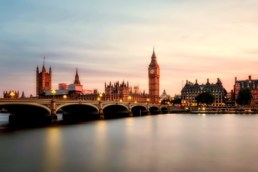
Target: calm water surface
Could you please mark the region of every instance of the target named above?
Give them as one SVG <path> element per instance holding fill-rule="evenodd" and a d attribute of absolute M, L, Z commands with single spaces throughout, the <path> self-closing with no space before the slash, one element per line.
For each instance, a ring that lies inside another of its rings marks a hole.
<path fill-rule="evenodd" d="M 184 171 L 188 172 L 195 171 L 235 171 L 258 172 L 258 115 L 195 115 L 173 114 L 140 117 L 109 120 L 102 120 L 70 125 L 64 125 L 52 126 L 43 128 L 14 130 L 6 129 L 5 125 L 8 118 L 7 114 L 0 114 L 0 171 L 6 172 L 11 171 L 40 171 L 45 172 L 92 171 L 159 171 Z"/>

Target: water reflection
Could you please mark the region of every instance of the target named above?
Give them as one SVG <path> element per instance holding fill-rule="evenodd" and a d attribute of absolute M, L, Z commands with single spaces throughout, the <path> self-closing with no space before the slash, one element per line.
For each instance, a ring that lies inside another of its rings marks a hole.
<path fill-rule="evenodd" d="M 0 155 L 1 171 L 33 171 L 132 171 L 240 171 L 258 171 L 258 166 L 256 162 L 258 158 L 258 152 L 257 148 L 258 142 L 258 115 L 243 116 L 235 115 L 200 115 L 168 114 L 157 116 L 149 116 L 111 120 L 104 120 L 88 122 L 72 125 L 65 125 L 13 132 L 0 135 L 0 147 L 3 148 Z"/>
<path fill-rule="evenodd" d="M 62 158 L 63 157 L 62 150 L 63 152 L 62 145 L 62 140 L 61 133 L 61 129 L 57 127 L 51 127 L 46 129 L 45 148 L 45 153 L 43 163 L 44 161 L 44 163 L 43 167 L 45 168 L 44 171 L 47 172 L 53 172 L 60 171 Z"/>

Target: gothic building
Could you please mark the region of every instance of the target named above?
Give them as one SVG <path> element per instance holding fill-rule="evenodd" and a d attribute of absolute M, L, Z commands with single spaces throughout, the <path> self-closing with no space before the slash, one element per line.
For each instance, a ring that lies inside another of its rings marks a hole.
<path fill-rule="evenodd" d="M 151 63 L 149 65 L 148 70 L 149 86 L 149 94 L 150 102 L 153 103 L 159 103 L 159 86 L 160 74 L 160 70 L 159 66 L 157 62 L 157 57 L 156 57 L 154 49 L 153 48 L 153 53 L 151 57 Z"/>
<path fill-rule="evenodd" d="M 244 80 L 237 80 L 236 76 L 235 78 L 234 91 L 233 90 L 234 96 L 233 94 L 233 98 L 235 101 L 237 97 L 240 90 L 240 89 L 245 88 L 249 88 L 251 90 L 253 101 L 258 102 L 258 80 L 253 80 L 251 76 L 249 76 L 248 79 Z"/>
<path fill-rule="evenodd" d="M 210 92 L 215 98 L 214 102 L 213 104 L 217 106 L 222 105 L 222 104 L 227 93 L 222 84 L 221 80 L 218 78 L 216 83 L 215 84 L 211 84 L 207 78 L 207 84 L 198 84 L 197 79 L 195 83 L 194 83 L 187 81 L 184 87 L 181 92 L 182 103 L 183 105 L 192 106 L 197 105 L 196 102 L 195 97 L 202 93 L 206 92 Z"/>
<path fill-rule="evenodd" d="M 119 81 L 112 84 L 111 82 L 108 84 L 105 83 L 105 91 L 103 99 L 107 101 L 127 102 L 129 101 L 134 102 L 143 102 L 145 103 L 147 101 L 148 95 L 144 93 L 146 92 L 141 93 L 139 86 L 130 87 L 128 81 L 126 84 L 124 81 L 120 83 Z"/>
<path fill-rule="evenodd" d="M 19 98 L 19 91 L 16 91 L 12 90 L 10 91 L 4 91 L 3 94 L 3 98 Z M 23 94 L 24 96 L 24 93 Z"/>
<path fill-rule="evenodd" d="M 45 63 L 44 65 L 43 63 L 42 70 L 40 73 L 38 66 L 37 65 L 36 74 L 36 95 L 38 96 L 43 93 L 43 92 L 47 90 L 50 91 L 52 88 L 52 71 L 50 66 L 49 71 L 48 73 L 45 67 Z"/>
<path fill-rule="evenodd" d="M 67 97 L 68 98 L 78 98 L 80 96 L 85 94 L 85 90 L 83 89 L 83 85 L 81 83 L 79 78 L 78 69 L 76 69 L 76 71 L 74 81 L 73 83 L 68 85 L 65 83 L 60 83 L 59 85 L 59 89 L 57 90 L 55 90 L 55 97 L 59 97 L 62 98 L 65 94 Z M 52 94 L 51 89 L 49 90 L 45 90 L 39 95 L 42 97 L 50 97 L 54 95 Z"/>

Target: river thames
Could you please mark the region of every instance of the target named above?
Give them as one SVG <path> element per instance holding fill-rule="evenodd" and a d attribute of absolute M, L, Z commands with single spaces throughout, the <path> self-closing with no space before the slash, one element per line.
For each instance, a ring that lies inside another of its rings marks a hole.
<path fill-rule="evenodd" d="M 56 125 L 38 128 L 20 129 L 11 129 L 6 126 L 8 118 L 8 114 L 0 114 L 0 171 L 6 172 L 27 171 L 57 172 L 82 171 L 108 171 L 112 172 L 117 171 L 146 171 L 150 172 L 161 171 L 177 171 L 181 172 L 204 171 L 214 172 L 223 171 L 227 172 L 258 171 L 258 115 L 201 115 L 179 114 L 172 114 L 138 117 L 133 117 L 118 119 L 93 121 L 67 125 Z"/>

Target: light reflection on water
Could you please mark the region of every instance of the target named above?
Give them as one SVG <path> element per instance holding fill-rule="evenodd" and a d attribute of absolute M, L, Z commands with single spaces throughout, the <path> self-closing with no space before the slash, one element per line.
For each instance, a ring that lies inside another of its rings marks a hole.
<path fill-rule="evenodd" d="M 165 115 L 152 116 L 107 120 L 102 120 L 78 124 L 54 126 L 43 128 L 2 132 L 0 132 L 0 149 L 1 147 L 0 160 L 1 164 L 0 171 L 95 171 L 258 171 L 258 166 L 256 162 L 258 158 L 258 151 L 257 147 L 258 143 L 258 115 L 198 115 L 169 114 Z"/>
<path fill-rule="evenodd" d="M 59 171 L 61 164 L 62 151 L 63 151 L 62 146 L 62 138 L 61 131 L 59 128 L 55 127 L 51 127 L 46 129 L 45 148 L 44 155 L 44 159 L 43 157 L 44 162 L 43 167 L 45 168 L 44 171 L 48 172 L 52 172 Z"/>

